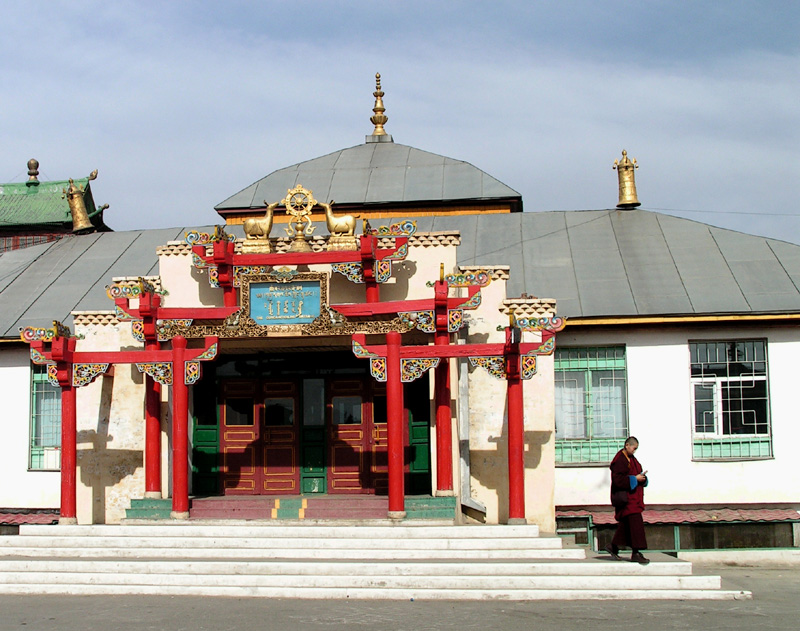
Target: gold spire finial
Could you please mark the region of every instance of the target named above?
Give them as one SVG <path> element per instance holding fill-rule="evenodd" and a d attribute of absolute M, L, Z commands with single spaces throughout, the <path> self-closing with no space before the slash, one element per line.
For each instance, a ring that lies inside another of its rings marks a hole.
<path fill-rule="evenodd" d="M 388 117 L 384 115 L 385 110 L 382 99 L 384 93 L 381 88 L 380 73 L 376 73 L 376 90 L 373 94 L 375 97 L 375 104 L 373 109 L 374 115 L 369 119 L 375 126 L 372 135 L 375 136 L 382 136 L 387 135 L 384 129 L 384 125 L 388 122 Z"/>
<path fill-rule="evenodd" d="M 38 167 L 39 169 L 39 162 L 35 159 L 31 158 L 27 163 L 29 179 L 26 186 L 39 186 L 38 174 L 39 175 Z"/>
<path fill-rule="evenodd" d="M 615 160 L 612 168 L 618 170 L 619 192 L 619 200 L 616 208 L 634 208 L 641 205 L 638 199 L 636 190 L 634 170 L 638 168 L 637 159 L 629 159 L 627 155 L 627 151 L 623 149 L 621 161 Z"/>

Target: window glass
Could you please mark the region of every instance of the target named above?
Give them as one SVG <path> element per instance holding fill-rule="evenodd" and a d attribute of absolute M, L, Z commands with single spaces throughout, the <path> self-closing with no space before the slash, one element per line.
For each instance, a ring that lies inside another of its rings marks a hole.
<path fill-rule="evenodd" d="M 294 425 L 294 406 L 295 402 L 294 398 L 275 398 L 265 398 L 265 426 L 289 426 Z"/>
<path fill-rule="evenodd" d="M 61 424 L 61 389 L 51 384 L 47 379 L 46 366 L 34 365 L 32 372 L 31 405 L 31 431 L 29 449 L 29 467 L 34 470 L 58 470 L 60 466 Z"/>
<path fill-rule="evenodd" d="M 303 426 L 324 426 L 324 421 L 325 381 L 322 379 L 303 379 L 303 398 L 302 402 L 303 412 Z"/>
<path fill-rule="evenodd" d="M 360 396 L 337 396 L 332 398 L 332 421 L 334 425 L 345 424 L 360 424 L 362 421 L 362 400 Z"/>
<path fill-rule="evenodd" d="M 253 416 L 254 400 L 251 398 L 227 398 L 225 401 L 225 425 L 230 426 L 253 426 Z"/>

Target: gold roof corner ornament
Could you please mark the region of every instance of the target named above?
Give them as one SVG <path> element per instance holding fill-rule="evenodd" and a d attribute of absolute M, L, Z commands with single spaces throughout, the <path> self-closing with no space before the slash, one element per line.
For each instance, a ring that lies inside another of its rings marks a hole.
<path fill-rule="evenodd" d="M 384 125 L 388 122 L 388 118 L 385 114 L 385 108 L 382 99 L 385 93 L 381 90 L 381 77 L 380 73 L 376 73 L 376 90 L 372 95 L 376 98 L 373 110 L 374 114 L 369 120 L 375 125 L 372 136 L 383 136 L 387 135 L 384 129 Z"/>
<path fill-rule="evenodd" d="M 266 208 L 265 215 L 262 217 L 249 218 L 244 222 L 243 229 L 245 233 L 245 244 L 248 246 L 244 249 L 248 252 L 271 253 L 272 249 L 269 239 L 271 230 L 273 225 L 273 217 L 274 209 L 282 202 L 276 202 L 269 204 L 264 200 Z"/>
<path fill-rule="evenodd" d="M 631 209 L 641 205 L 638 199 L 635 183 L 635 170 L 639 166 L 635 158 L 632 160 L 628 158 L 627 151 L 623 149 L 621 161 L 615 160 L 612 168 L 618 170 L 619 192 L 619 200 L 616 208 Z"/>
<path fill-rule="evenodd" d="M 39 182 L 38 178 L 39 172 L 38 170 L 39 166 L 39 162 L 35 159 L 31 158 L 27 163 L 28 171 L 29 180 L 28 178 L 27 186 L 38 186 L 40 182 Z"/>
<path fill-rule="evenodd" d="M 85 191 L 84 187 L 75 184 L 73 179 L 69 178 L 69 187 L 66 189 L 62 189 L 62 199 L 67 199 L 72 217 L 73 225 L 73 233 L 77 234 L 90 232 L 95 229 L 89 218 L 84 199 Z M 98 172 L 96 169 L 90 173 L 87 179 L 90 181 L 97 179 Z"/>

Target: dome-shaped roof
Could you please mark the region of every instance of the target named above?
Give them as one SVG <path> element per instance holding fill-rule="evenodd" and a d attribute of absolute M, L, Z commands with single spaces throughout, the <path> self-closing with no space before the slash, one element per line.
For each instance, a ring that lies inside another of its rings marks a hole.
<path fill-rule="evenodd" d="M 353 204 L 394 204 L 406 202 L 462 202 L 466 200 L 512 199 L 521 211 L 521 198 L 520 194 L 483 171 L 468 163 L 392 142 L 368 142 L 275 171 L 215 206 L 218 211 L 264 207 L 264 201 L 273 202 L 285 198 L 287 190 L 299 184 L 313 192 L 315 198 L 320 201 L 335 200 L 338 205 Z"/>

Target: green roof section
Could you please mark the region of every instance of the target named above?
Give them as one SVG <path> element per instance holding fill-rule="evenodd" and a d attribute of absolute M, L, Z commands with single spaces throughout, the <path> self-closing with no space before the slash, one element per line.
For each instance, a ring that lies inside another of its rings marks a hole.
<path fill-rule="evenodd" d="M 62 197 L 64 189 L 69 188 L 69 180 L 32 183 L 16 183 L 0 184 L 0 228 L 13 229 L 21 229 L 35 226 L 52 225 L 72 225 L 72 219 L 67 199 Z M 84 198 L 88 214 L 91 219 L 103 211 L 96 208 L 92 196 L 88 178 L 74 179 L 75 184 L 84 188 L 86 192 Z"/>

